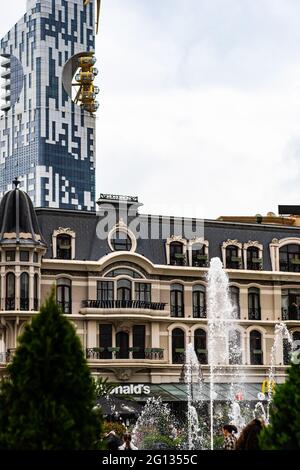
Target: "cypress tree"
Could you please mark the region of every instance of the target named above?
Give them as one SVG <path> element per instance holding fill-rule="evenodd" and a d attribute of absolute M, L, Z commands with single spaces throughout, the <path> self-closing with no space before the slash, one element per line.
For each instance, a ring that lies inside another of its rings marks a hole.
<path fill-rule="evenodd" d="M 96 400 L 94 383 L 85 359 L 80 341 L 71 322 L 64 316 L 55 302 L 54 289 L 38 314 L 25 328 L 12 362 L 8 367 L 8 377 L 4 379 L 0 387 L 0 449 L 43 450 L 85 450 L 98 448 L 102 422 L 100 414 L 95 409 Z"/>

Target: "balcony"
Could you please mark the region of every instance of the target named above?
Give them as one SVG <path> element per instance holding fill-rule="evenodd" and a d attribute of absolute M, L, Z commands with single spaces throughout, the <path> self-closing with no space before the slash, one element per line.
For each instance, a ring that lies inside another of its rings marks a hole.
<path fill-rule="evenodd" d="M 175 253 L 171 255 L 170 263 L 171 265 L 180 266 L 185 266 L 187 263 L 187 259 L 185 254 L 181 253 Z"/>
<path fill-rule="evenodd" d="M 153 310 L 157 310 L 161 311 L 165 309 L 166 303 L 156 302 L 151 302 L 136 300 L 82 300 L 82 308 L 101 309 L 140 309 Z"/>
<path fill-rule="evenodd" d="M 207 316 L 206 308 L 205 306 L 195 305 L 193 307 L 193 318 L 206 318 Z"/>
<path fill-rule="evenodd" d="M 57 301 L 57 303 L 60 307 L 62 310 L 64 314 L 71 314 L 72 312 L 72 306 L 71 302 L 67 301 Z"/>
<path fill-rule="evenodd" d="M 263 261 L 262 258 L 254 258 L 247 260 L 247 269 L 250 270 L 262 270 L 263 265 Z"/>
<path fill-rule="evenodd" d="M 5 308 L 7 311 L 11 311 L 15 310 L 15 298 L 13 297 L 9 298 L 6 298 L 5 301 Z"/>
<path fill-rule="evenodd" d="M 183 318 L 184 316 L 184 305 L 171 305 L 171 317 L 179 318 Z"/>
<path fill-rule="evenodd" d="M 251 320 L 261 320 L 261 308 L 259 307 L 257 308 L 249 308 L 248 311 L 248 319 Z"/>
<path fill-rule="evenodd" d="M 293 306 L 286 308 L 282 308 L 282 320 L 285 321 L 300 321 L 300 311 L 299 307 L 295 306 Z"/>
<path fill-rule="evenodd" d="M 164 360 L 164 349 L 160 348 L 145 348 L 131 347 L 125 350 L 120 351 L 120 347 L 106 347 L 108 348 L 100 347 L 95 347 L 91 348 L 86 348 L 86 358 L 89 360 L 109 360 L 113 359 L 128 360 L 137 360 L 141 359 L 150 360 Z"/>

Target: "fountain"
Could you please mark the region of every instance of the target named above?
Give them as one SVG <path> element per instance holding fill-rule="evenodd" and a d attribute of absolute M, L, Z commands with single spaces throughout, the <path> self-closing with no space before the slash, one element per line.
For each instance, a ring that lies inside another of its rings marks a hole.
<path fill-rule="evenodd" d="M 229 288 L 228 277 L 223 269 L 222 264 L 219 258 L 212 258 L 207 276 L 208 284 L 208 300 L 207 304 L 208 332 L 208 360 L 210 372 L 210 446 L 212 451 L 214 447 L 213 436 L 214 438 L 214 403 L 216 396 L 215 386 L 216 380 L 223 376 L 223 366 L 229 363 L 236 363 L 241 355 L 241 343 L 237 341 L 238 334 L 231 335 L 230 348 L 229 354 L 229 336 L 230 332 L 235 331 L 234 327 L 235 313 L 229 297 Z M 233 415 L 240 408 L 234 405 L 236 398 L 236 384 L 240 385 L 239 371 L 236 367 L 234 374 L 234 378 L 231 387 L 232 392 L 229 398 Z"/>
<path fill-rule="evenodd" d="M 273 400 L 274 387 L 276 382 L 275 377 L 275 370 L 276 358 L 278 353 L 281 349 L 283 344 L 283 340 L 286 339 L 291 350 L 293 341 L 291 336 L 285 323 L 281 322 L 275 326 L 275 331 L 274 342 L 271 350 L 270 359 L 270 367 L 268 375 L 268 394 L 267 403 L 266 424 L 269 424 L 270 412 L 270 407 Z"/>
<path fill-rule="evenodd" d="M 203 380 L 201 367 L 194 349 L 194 345 L 190 343 L 187 348 L 185 359 L 185 381 L 187 388 L 188 407 L 187 418 L 187 433 L 188 449 L 191 450 L 203 447 L 203 435 L 202 433 L 203 429 L 200 429 L 198 416 L 197 407 L 201 406 L 201 402 L 203 395 L 202 390 Z"/>
<path fill-rule="evenodd" d="M 291 346 L 292 339 L 286 325 L 282 323 L 275 326 L 274 344 L 271 350 L 268 384 L 267 407 L 266 411 L 262 401 L 255 404 L 254 412 L 248 404 L 242 405 L 245 395 L 245 377 L 242 366 L 242 347 L 241 334 L 236 324 L 237 315 L 230 299 L 228 277 L 219 258 L 212 258 L 207 276 L 208 284 L 207 292 L 208 354 L 209 378 L 209 407 L 208 420 L 204 421 L 203 417 L 206 413 L 204 395 L 205 386 L 200 365 L 192 343 L 188 345 L 185 356 L 184 377 L 187 393 L 187 424 L 185 444 L 189 450 L 210 448 L 214 450 L 214 437 L 216 424 L 220 421 L 225 424 L 225 418 L 237 427 L 240 432 L 251 417 L 263 419 L 267 423 L 269 422 L 270 408 L 273 398 L 273 384 L 275 384 L 275 372 L 276 362 L 284 340 Z M 149 449 L 150 434 L 154 443 L 160 442 L 166 445 L 168 440 L 173 440 L 173 445 L 177 440 L 177 447 L 180 445 L 175 423 L 168 406 L 162 403 L 161 398 L 150 398 L 138 420 L 133 431 L 133 439 L 139 448 Z M 218 396 L 218 383 L 228 383 L 229 376 L 231 381 L 229 390 L 225 399 L 226 403 L 216 403 Z"/>
<path fill-rule="evenodd" d="M 168 405 L 162 402 L 161 398 L 152 397 L 148 399 L 145 406 L 136 423 L 132 432 L 132 439 L 135 445 L 140 449 L 148 450 L 153 449 L 165 449 L 177 447 L 178 433 L 175 420 Z"/>

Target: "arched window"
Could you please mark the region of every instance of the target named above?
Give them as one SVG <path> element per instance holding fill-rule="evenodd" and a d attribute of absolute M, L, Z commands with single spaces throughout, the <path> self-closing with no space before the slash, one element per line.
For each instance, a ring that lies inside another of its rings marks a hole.
<path fill-rule="evenodd" d="M 241 338 L 241 334 L 239 330 L 234 329 L 229 331 L 229 343 L 228 341 L 229 349 L 229 364 L 233 365 L 238 364 L 242 364 L 242 355 Z"/>
<path fill-rule="evenodd" d="M 260 332 L 256 330 L 252 330 L 250 334 L 250 361 L 251 365 L 263 365 L 263 359 L 262 340 L 262 336 Z"/>
<path fill-rule="evenodd" d="M 207 364 L 208 360 L 207 351 L 207 338 L 206 331 L 202 329 L 196 329 L 194 335 L 194 347 L 198 360 L 200 364 Z"/>
<path fill-rule="evenodd" d="M 122 307 L 126 308 L 127 302 L 132 300 L 132 284 L 130 280 L 126 279 L 119 279 L 117 282 L 117 299 L 120 303 L 120 307 Z"/>
<path fill-rule="evenodd" d="M 20 310 L 29 310 L 29 277 L 28 273 L 24 272 L 21 274 L 20 281 Z"/>
<path fill-rule="evenodd" d="M 14 273 L 11 272 L 6 275 L 6 310 L 15 310 L 15 277 Z"/>
<path fill-rule="evenodd" d="M 300 346 L 300 331 L 296 331 L 291 334 L 292 338 L 293 344 L 290 344 L 288 340 L 285 337 L 283 340 L 283 361 L 284 365 L 288 365 L 290 364 L 290 360 L 291 352 L 294 350 L 299 350 Z"/>
<path fill-rule="evenodd" d="M 231 303 L 233 311 L 233 318 L 240 318 L 240 291 L 238 287 L 234 286 L 229 286 L 229 296 Z"/>
<path fill-rule="evenodd" d="M 199 267 L 205 267 L 207 266 L 208 258 L 206 254 L 205 253 L 205 246 L 202 244 L 198 243 L 194 243 L 192 246 L 192 266 Z"/>
<path fill-rule="evenodd" d="M 132 241 L 128 234 L 124 231 L 120 230 L 117 230 L 112 234 L 111 239 L 111 244 L 114 251 L 130 251 L 132 247 Z"/>
<path fill-rule="evenodd" d="M 59 234 L 61 235 L 57 235 L 57 258 L 60 259 L 70 260 L 72 256 L 72 238 L 70 235 L 64 234 Z"/>
<path fill-rule="evenodd" d="M 38 274 L 35 274 L 34 277 L 34 309 L 36 312 L 39 308 L 39 278 Z"/>
<path fill-rule="evenodd" d="M 226 248 L 226 268 L 229 269 L 240 269 L 241 267 L 241 257 L 238 256 L 239 250 L 238 246 L 232 245 L 228 245 Z"/>
<path fill-rule="evenodd" d="M 300 272 L 300 245 L 296 244 L 289 244 L 284 246 L 279 249 L 279 259 L 280 271 L 295 272 Z"/>
<path fill-rule="evenodd" d="M 250 270 L 260 270 L 262 267 L 262 260 L 263 259 L 259 258 L 259 248 L 257 247 L 252 247 L 254 246 L 247 248 L 247 269 Z"/>
<path fill-rule="evenodd" d="M 170 299 L 171 307 L 171 316 L 174 317 L 184 317 L 184 289 L 182 285 L 180 284 L 172 284 L 171 287 Z"/>
<path fill-rule="evenodd" d="M 201 285 L 197 285 L 193 286 L 193 317 L 196 318 L 206 318 L 206 291 L 205 286 Z"/>
<path fill-rule="evenodd" d="M 250 287 L 248 291 L 248 316 L 249 320 L 261 320 L 261 316 L 260 295 L 260 289 L 254 287 Z"/>
<path fill-rule="evenodd" d="M 179 328 L 175 328 L 172 332 L 172 363 L 176 364 L 183 363 L 184 363 L 185 341 L 185 336 L 184 331 Z"/>
<path fill-rule="evenodd" d="M 121 331 L 116 334 L 116 345 L 117 349 L 116 356 L 117 359 L 128 359 L 129 357 L 129 336 L 127 332 L 125 332 Z"/>
<path fill-rule="evenodd" d="M 71 314 L 72 312 L 72 307 L 71 286 L 71 282 L 69 279 L 65 278 L 59 278 L 57 281 L 57 302 L 58 304 L 62 309 L 65 314 Z"/>
<path fill-rule="evenodd" d="M 183 245 L 181 242 L 177 242 L 173 241 L 175 242 L 170 243 L 170 264 L 173 265 L 179 265 L 181 266 L 186 264 L 186 256 L 183 252 Z"/>

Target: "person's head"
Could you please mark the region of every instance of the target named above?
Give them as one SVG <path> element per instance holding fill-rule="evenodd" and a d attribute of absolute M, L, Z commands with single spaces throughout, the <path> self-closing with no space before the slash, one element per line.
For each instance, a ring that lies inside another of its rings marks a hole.
<path fill-rule="evenodd" d="M 228 435 L 233 435 L 237 433 L 238 431 L 236 427 L 236 426 L 228 424 L 229 425 L 224 425 L 222 429 L 223 433 L 223 434 L 226 438 Z"/>

